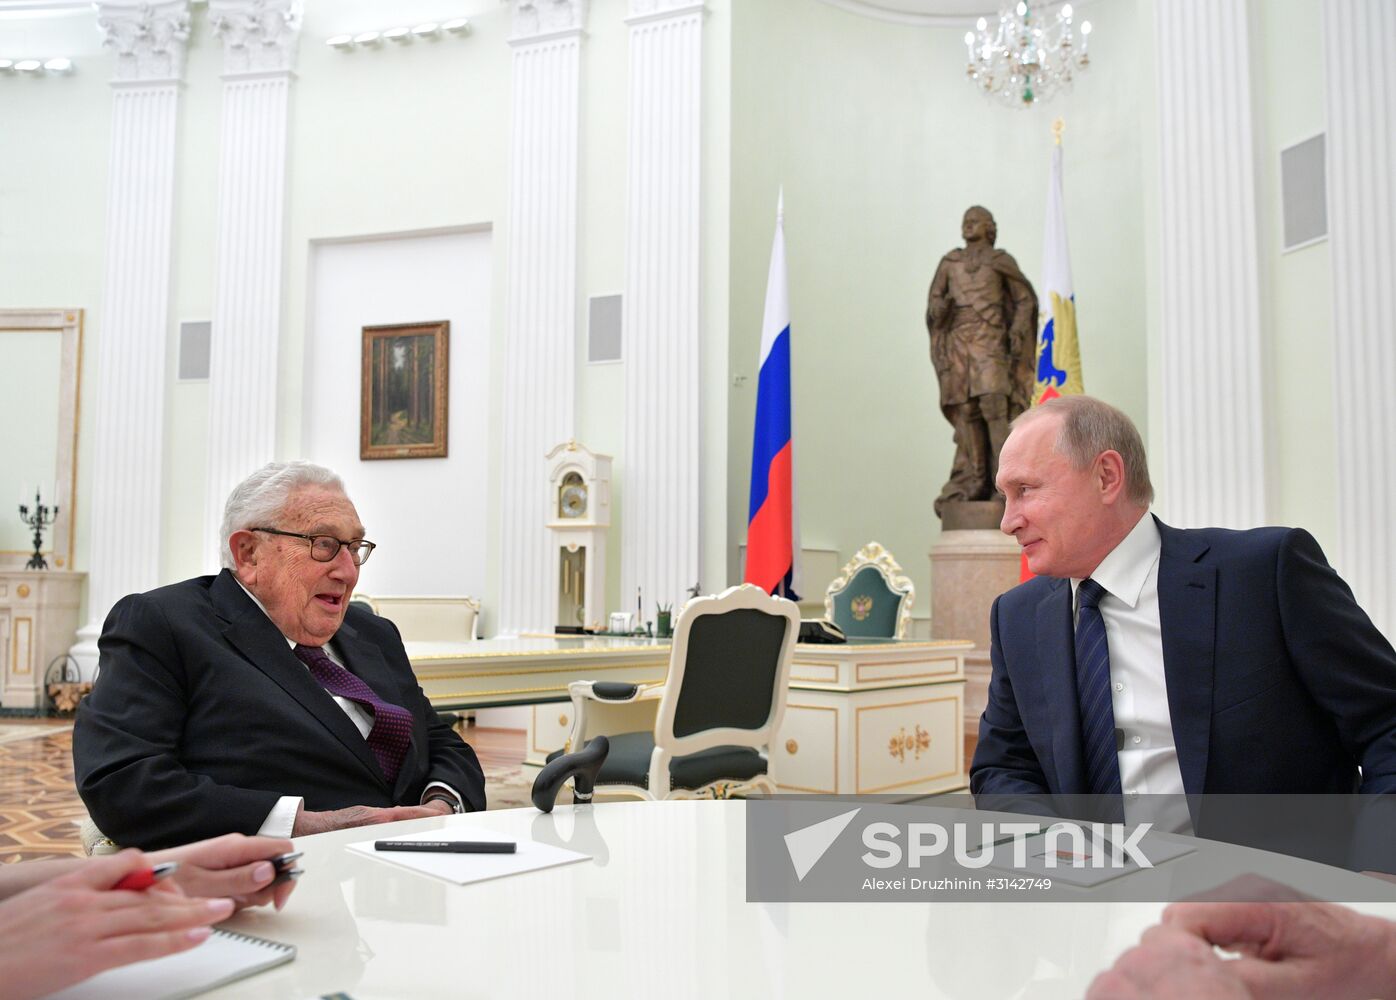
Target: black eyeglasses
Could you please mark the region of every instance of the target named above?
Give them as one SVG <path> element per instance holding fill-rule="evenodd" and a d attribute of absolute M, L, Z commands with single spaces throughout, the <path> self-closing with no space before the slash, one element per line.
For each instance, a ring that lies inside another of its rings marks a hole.
<path fill-rule="evenodd" d="M 348 549 L 351 558 L 356 566 L 362 566 L 376 546 L 366 539 L 341 540 L 331 535 L 314 535 L 291 532 L 265 527 L 253 527 L 248 530 L 301 539 L 306 540 L 310 545 L 311 558 L 320 562 L 331 562 L 336 558 L 341 547 Z"/>

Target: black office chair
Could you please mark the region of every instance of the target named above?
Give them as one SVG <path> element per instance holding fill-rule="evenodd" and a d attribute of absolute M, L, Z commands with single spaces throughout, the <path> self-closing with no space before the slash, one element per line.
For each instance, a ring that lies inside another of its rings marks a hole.
<path fill-rule="evenodd" d="M 575 718 L 568 747 L 579 746 L 598 734 L 609 736 L 609 752 L 596 777 L 595 792 L 657 800 L 669 798 L 725 798 L 757 792 L 775 793 L 776 785 L 769 776 L 766 749 L 783 721 L 791 662 L 800 624 L 797 605 L 782 598 L 768 596 L 758 587 L 742 584 L 718 595 L 691 600 L 683 609 L 676 625 L 667 678 L 663 684 L 642 686 L 609 682 L 579 681 L 569 685 Z M 651 731 L 613 731 L 614 722 L 633 706 L 659 702 Z"/>

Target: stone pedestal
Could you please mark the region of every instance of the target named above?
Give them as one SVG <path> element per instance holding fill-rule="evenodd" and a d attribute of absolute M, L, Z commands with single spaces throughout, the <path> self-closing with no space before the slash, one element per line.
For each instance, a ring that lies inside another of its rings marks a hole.
<path fill-rule="evenodd" d="M 50 662 L 67 651 L 79 623 L 78 614 L 85 574 L 68 571 L 48 570 L 42 571 L 0 570 L 0 705 L 7 709 L 37 709 L 43 707 L 45 671 Z"/>
<path fill-rule="evenodd" d="M 944 530 L 930 552 L 932 586 L 931 607 L 932 637 L 939 639 L 969 639 L 976 646 L 965 658 L 966 683 L 964 720 L 966 733 L 977 734 L 979 718 L 985 705 L 990 671 L 989 646 L 989 611 L 994 599 L 1019 583 L 1021 560 L 1019 547 L 1014 539 L 999 531 L 987 529 Z"/>

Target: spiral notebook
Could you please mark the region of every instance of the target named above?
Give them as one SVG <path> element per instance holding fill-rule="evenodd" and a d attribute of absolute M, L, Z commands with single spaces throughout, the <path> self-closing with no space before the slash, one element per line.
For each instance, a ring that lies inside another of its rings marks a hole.
<path fill-rule="evenodd" d="M 109 1000 L 116 997 L 148 998 L 152 1000 L 182 1000 L 290 961 L 297 954 L 294 947 L 239 933 L 216 929 L 204 943 L 187 951 L 106 971 L 50 996 L 47 1000 Z"/>

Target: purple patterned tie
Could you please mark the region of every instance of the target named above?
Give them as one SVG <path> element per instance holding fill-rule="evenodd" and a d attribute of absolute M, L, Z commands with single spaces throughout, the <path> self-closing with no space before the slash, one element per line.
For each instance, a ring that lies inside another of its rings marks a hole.
<path fill-rule="evenodd" d="M 389 784 L 395 782 L 410 743 L 412 730 L 412 715 L 405 708 L 383 702 L 365 682 L 334 662 L 320 647 L 297 645 L 294 650 L 296 656 L 308 667 L 311 674 L 330 694 L 351 700 L 373 713 L 373 724 L 366 740 L 368 746 L 374 753 Z"/>

